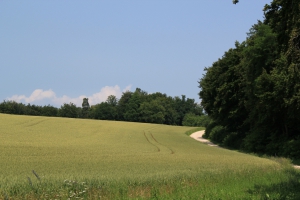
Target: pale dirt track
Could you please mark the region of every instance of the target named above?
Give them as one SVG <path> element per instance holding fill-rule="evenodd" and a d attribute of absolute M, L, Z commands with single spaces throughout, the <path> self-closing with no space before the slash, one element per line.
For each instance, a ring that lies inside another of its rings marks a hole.
<path fill-rule="evenodd" d="M 214 144 L 208 140 L 203 138 L 204 137 L 202 137 L 205 131 L 206 130 L 201 130 L 203 131 L 198 131 L 191 134 L 190 137 L 191 137 L 196 140 L 201 142 L 210 146 L 216 147 L 220 147 L 218 145 Z M 296 169 L 300 169 L 300 166 L 294 165 L 295 170 Z"/>
<path fill-rule="evenodd" d="M 206 144 L 210 146 L 220 147 L 218 145 L 214 144 L 208 140 L 203 138 L 204 137 L 202 137 L 205 131 L 206 130 L 201 130 L 203 131 L 198 131 L 191 134 L 190 137 L 194 138 L 196 140 Z"/>

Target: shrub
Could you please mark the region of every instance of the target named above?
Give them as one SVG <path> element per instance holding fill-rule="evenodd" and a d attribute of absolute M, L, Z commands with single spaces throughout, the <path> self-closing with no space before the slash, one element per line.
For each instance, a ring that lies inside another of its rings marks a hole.
<path fill-rule="evenodd" d="M 217 123 L 216 123 L 212 120 L 210 120 L 206 127 L 205 131 L 205 135 L 204 133 L 203 138 L 209 138 L 211 131 L 216 125 L 217 127 Z"/>
<path fill-rule="evenodd" d="M 287 142 L 283 145 L 283 155 L 294 159 L 300 159 L 300 136 L 299 136 L 295 139 L 293 139 Z"/>
<path fill-rule="evenodd" d="M 206 115 L 196 115 L 192 113 L 188 113 L 184 116 L 182 124 L 185 126 L 203 127 L 206 127 L 208 124 L 210 120 L 208 116 Z"/>
<path fill-rule="evenodd" d="M 229 134 L 224 137 L 226 138 L 224 138 L 222 143 L 223 145 L 228 147 L 237 149 L 240 148 L 241 142 L 242 144 L 242 139 L 237 132 L 233 132 L 229 133 Z"/>
<path fill-rule="evenodd" d="M 226 136 L 226 131 L 224 127 L 219 125 L 217 126 L 215 126 L 211 131 L 209 135 L 209 139 L 210 139 L 215 142 L 220 143 L 222 143 L 224 139 Z"/>

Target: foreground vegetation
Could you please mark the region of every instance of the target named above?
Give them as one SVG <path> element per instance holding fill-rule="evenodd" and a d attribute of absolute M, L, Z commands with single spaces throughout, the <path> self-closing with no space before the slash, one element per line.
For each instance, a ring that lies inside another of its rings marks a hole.
<path fill-rule="evenodd" d="M 275 162 L 269 159 L 261 158 L 219 148 L 212 148 L 190 138 L 184 133 L 194 128 L 152 124 L 63 118 L 23 116 L 0 114 L 0 199 L 71 199 L 75 198 L 92 199 L 247 199 L 260 199 L 264 198 L 277 199 L 299 199 L 300 174 L 288 165 L 286 160 L 280 159 Z"/>

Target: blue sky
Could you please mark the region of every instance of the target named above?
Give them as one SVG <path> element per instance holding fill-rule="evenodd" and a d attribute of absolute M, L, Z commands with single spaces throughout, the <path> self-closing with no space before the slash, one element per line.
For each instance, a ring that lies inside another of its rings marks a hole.
<path fill-rule="evenodd" d="M 64 103 L 72 102 L 81 107 L 82 97 L 88 97 L 91 105 L 106 100 L 108 95 L 115 95 L 119 98 L 125 90 L 133 91 L 138 87 L 150 93 L 157 92 L 165 93 L 170 96 L 179 96 L 184 95 L 199 102 L 199 94 L 198 82 L 204 73 L 204 68 L 210 66 L 230 48 L 234 47 L 235 41 L 245 41 L 247 31 L 259 20 L 263 20 L 263 7 L 272 1 L 262 0 L 253 1 L 241 0 L 239 4 L 233 5 L 231 0 L 215 0 L 211 1 L 197 0 L 127 0 L 122 1 L 108 0 L 91 1 L 68 0 L 57 1 L 15 0 L 0 0 L 0 103 L 4 100 L 13 100 L 27 104 L 45 105 L 50 104 L 58 107 Z"/>

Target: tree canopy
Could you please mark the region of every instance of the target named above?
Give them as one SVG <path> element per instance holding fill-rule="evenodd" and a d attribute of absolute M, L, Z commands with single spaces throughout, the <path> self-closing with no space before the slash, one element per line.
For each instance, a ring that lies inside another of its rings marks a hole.
<path fill-rule="evenodd" d="M 196 103 L 194 99 L 187 98 L 183 94 L 181 98 L 168 96 L 159 92 L 150 94 L 138 88 L 133 92 L 127 91 L 123 93 L 119 100 L 115 95 L 108 96 L 106 101 L 90 106 L 88 102 L 88 98 L 83 99 L 82 107 L 78 107 L 72 102 L 63 104 L 59 109 L 49 105 L 45 106 L 26 105 L 12 101 L 5 101 L 0 104 L 0 112 L 12 114 L 31 115 L 53 116 L 75 118 L 86 118 L 104 120 L 113 120 L 124 121 L 139 122 L 163 124 L 176 125 L 195 126 L 204 125 L 205 119 L 207 122 L 207 116 L 203 114 L 203 110 L 201 106 Z M 187 116 L 194 116 L 192 117 L 185 117 Z"/>
<path fill-rule="evenodd" d="M 248 151 L 273 155 L 280 155 L 295 158 L 300 158 L 300 66 L 300 4 L 299 0 L 295 1 L 274 0 L 263 8 L 265 17 L 264 21 L 259 21 L 251 27 L 245 41 L 241 43 L 236 43 L 235 47 L 225 52 L 224 56 L 217 61 L 213 63 L 211 67 L 206 68 L 206 73 L 199 83 L 200 90 L 199 95 L 202 100 L 201 104 L 213 121 L 206 132 L 206 136 L 215 140 L 225 145 L 242 149 Z"/>

